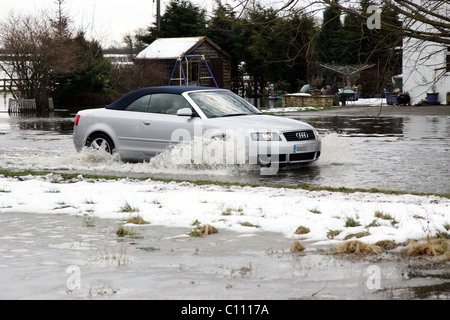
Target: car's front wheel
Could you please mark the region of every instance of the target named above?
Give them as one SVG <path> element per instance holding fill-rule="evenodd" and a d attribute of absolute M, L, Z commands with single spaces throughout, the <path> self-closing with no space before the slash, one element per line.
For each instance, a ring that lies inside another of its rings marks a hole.
<path fill-rule="evenodd" d="M 92 135 L 87 139 L 86 146 L 92 148 L 96 150 L 102 150 L 108 153 L 113 154 L 114 150 L 115 149 L 114 144 L 110 137 L 105 134 L 101 133 L 96 133 Z"/>

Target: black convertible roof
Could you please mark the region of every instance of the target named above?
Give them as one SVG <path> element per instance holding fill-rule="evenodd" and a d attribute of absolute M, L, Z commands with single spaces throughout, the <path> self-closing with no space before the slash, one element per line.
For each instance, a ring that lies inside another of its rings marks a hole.
<path fill-rule="evenodd" d="M 106 109 L 119 110 L 123 110 L 131 103 L 143 96 L 151 94 L 162 93 L 181 94 L 188 91 L 209 90 L 221 90 L 215 87 L 190 86 L 163 86 L 159 87 L 151 87 L 138 89 L 133 91 L 129 92 L 111 104 L 106 106 Z"/>

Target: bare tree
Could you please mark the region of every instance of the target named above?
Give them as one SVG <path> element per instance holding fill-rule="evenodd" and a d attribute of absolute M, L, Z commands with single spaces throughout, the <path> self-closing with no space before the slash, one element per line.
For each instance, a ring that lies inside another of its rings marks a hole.
<path fill-rule="evenodd" d="M 394 32 L 404 37 L 450 45 L 450 5 L 448 0 L 367 0 L 366 2 L 371 4 L 385 7 L 393 10 L 402 17 L 403 24 L 399 25 L 391 24 L 389 20 L 380 19 L 380 28 Z M 306 11 L 311 13 L 323 11 L 325 5 L 339 8 L 342 12 L 354 15 L 367 20 L 373 15 L 373 12 L 361 12 L 358 8 L 361 0 L 283 0 L 278 3 L 278 8 L 279 12 L 292 10 L 294 8 L 301 7 Z M 252 9 L 260 2 L 256 0 L 237 0 L 234 9 L 243 11 Z"/>
<path fill-rule="evenodd" d="M 374 48 L 372 52 L 366 52 L 366 59 L 373 59 L 376 52 L 384 52 L 378 69 L 398 65 L 401 51 L 393 49 L 392 43 L 399 43 L 393 48 L 401 48 L 403 43 L 403 53 L 409 51 L 413 53 L 421 52 L 420 59 L 416 59 L 414 68 L 424 64 L 433 55 L 437 56 L 448 55 L 450 44 L 450 5 L 449 0 L 282 0 L 270 3 L 277 6 L 279 14 L 293 11 L 300 8 L 320 19 L 321 14 L 325 8 L 334 8 L 347 17 L 351 16 L 362 23 L 354 28 L 362 30 L 361 39 L 355 39 L 354 43 L 363 44 L 363 37 L 370 34 L 367 29 L 369 23 L 373 23 L 373 19 L 377 19 L 375 29 L 383 32 L 372 32 L 380 36 L 370 38 L 370 41 L 376 41 L 376 44 L 370 43 Z M 234 5 L 234 10 L 241 11 L 241 15 L 246 11 L 255 9 L 260 1 L 266 0 L 235 0 Z M 447 72 L 448 66 L 438 68 L 434 79 L 439 79 Z M 402 23 L 396 23 L 388 16 L 393 12 Z M 361 3 L 367 8 L 371 10 L 361 10 Z M 334 37 L 339 37 L 339 33 L 331 31 Z M 392 59 L 390 63 L 385 62 L 389 55 Z M 345 48 L 341 49 L 342 54 L 348 54 Z M 392 74 L 391 70 L 386 70 L 386 74 Z M 425 48 L 433 48 L 433 50 L 425 50 Z M 360 48 L 366 49 L 367 45 Z"/>
<path fill-rule="evenodd" d="M 387 8 L 397 13 L 403 23 L 399 24 L 393 24 L 381 14 L 378 18 L 379 28 L 387 31 L 403 40 L 402 46 L 403 56 L 403 68 L 409 70 L 415 70 L 415 73 L 419 72 L 420 76 L 410 76 L 414 73 L 407 72 L 404 75 L 403 83 L 409 83 L 408 87 L 415 86 L 420 86 L 421 94 L 416 93 L 415 100 L 427 92 L 435 92 L 437 83 L 443 80 L 448 71 L 448 59 L 442 58 L 449 54 L 450 42 L 450 4 L 448 0 L 374 0 L 371 3 L 376 6 Z M 337 1 L 329 0 L 322 0 L 328 5 L 337 7 L 348 14 L 356 15 L 367 20 L 373 18 L 373 12 L 358 12 L 352 4 L 352 0 L 341 0 Z M 429 70 L 435 70 L 431 74 Z"/>
<path fill-rule="evenodd" d="M 39 17 L 11 13 L 8 19 L 0 24 L 0 44 L 4 49 L 7 58 L 0 66 L 12 81 L 18 92 L 12 93 L 20 98 L 31 99 L 35 98 L 38 112 L 44 112 L 48 110 L 48 99 L 57 78 L 63 75 L 71 73 L 80 68 L 76 44 L 72 39 L 72 35 L 68 28 L 67 21 L 59 17 L 56 21 L 48 18 L 46 12 Z"/>
<path fill-rule="evenodd" d="M 403 24 L 399 25 L 391 24 L 389 20 L 380 19 L 380 28 L 396 33 L 404 37 L 450 45 L 450 5 L 448 0 L 373 0 L 367 2 L 373 5 L 388 8 L 396 12 L 402 18 Z M 312 10 L 321 10 L 323 4 L 339 8 L 342 12 L 354 15 L 367 20 L 373 15 L 373 11 L 365 12 L 361 12 L 357 9 L 360 0 L 341 0 L 337 1 L 333 0 L 286 0 L 283 9 L 288 9 L 300 4 L 304 6 L 306 1 Z"/>

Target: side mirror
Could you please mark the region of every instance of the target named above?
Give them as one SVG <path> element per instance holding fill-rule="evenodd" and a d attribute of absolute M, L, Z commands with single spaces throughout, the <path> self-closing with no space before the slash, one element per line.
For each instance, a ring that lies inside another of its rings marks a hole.
<path fill-rule="evenodd" d="M 177 111 L 177 116 L 183 116 L 192 117 L 193 114 L 191 108 L 182 108 Z"/>

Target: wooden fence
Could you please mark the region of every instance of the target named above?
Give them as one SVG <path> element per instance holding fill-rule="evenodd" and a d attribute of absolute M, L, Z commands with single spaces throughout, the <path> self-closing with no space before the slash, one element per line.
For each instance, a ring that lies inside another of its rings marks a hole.
<path fill-rule="evenodd" d="M 7 78 L 9 79 L 0 79 L 0 92 L 12 91 L 17 90 L 17 88 L 15 84 L 14 83 L 19 79 L 11 79 Z"/>

